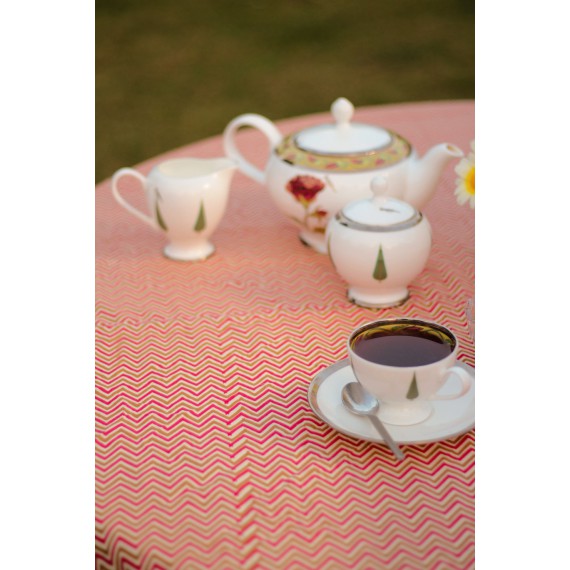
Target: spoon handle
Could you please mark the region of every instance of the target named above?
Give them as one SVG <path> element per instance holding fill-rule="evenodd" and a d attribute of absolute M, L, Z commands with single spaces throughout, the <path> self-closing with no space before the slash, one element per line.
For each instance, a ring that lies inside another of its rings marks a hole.
<path fill-rule="evenodd" d="M 376 415 L 369 415 L 370 419 L 375 428 L 379 433 L 382 437 L 385 442 L 390 448 L 399 461 L 404 459 L 404 454 L 396 443 L 393 439 L 384 425 L 379 419 Z"/>

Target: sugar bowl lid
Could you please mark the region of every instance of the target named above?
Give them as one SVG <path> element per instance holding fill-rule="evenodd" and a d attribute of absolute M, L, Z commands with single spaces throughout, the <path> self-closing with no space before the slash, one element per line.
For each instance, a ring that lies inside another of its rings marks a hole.
<path fill-rule="evenodd" d="M 399 135 L 385 128 L 351 121 L 355 109 L 350 101 L 341 97 L 334 102 L 330 108 L 335 122 L 310 127 L 285 137 L 275 149 L 276 154 L 285 162 L 314 170 L 339 171 L 355 171 L 379 169 L 397 163 L 410 155 L 412 146 Z"/>
<path fill-rule="evenodd" d="M 397 231 L 410 228 L 418 224 L 423 218 L 423 214 L 406 202 L 387 196 L 388 182 L 384 176 L 376 176 L 371 183 L 373 198 L 351 202 L 344 207 L 336 216 L 337 221 L 344 226 L 361 231 L 384 232 Z"/>

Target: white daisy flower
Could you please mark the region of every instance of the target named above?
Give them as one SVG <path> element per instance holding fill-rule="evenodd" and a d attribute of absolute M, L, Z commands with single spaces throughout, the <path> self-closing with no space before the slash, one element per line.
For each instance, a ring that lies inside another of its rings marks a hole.
<path fill-rule="evenodd" d="M 455 168 L 455 171 L 458 176 L 456 183 L 455 195 L 460 206 L 468 202 L 473 210 L 475 206 L 475 141 L 471 141 L 471 146 L 472 152 L 469 153 L 467 157 L 462 158 Z"/>

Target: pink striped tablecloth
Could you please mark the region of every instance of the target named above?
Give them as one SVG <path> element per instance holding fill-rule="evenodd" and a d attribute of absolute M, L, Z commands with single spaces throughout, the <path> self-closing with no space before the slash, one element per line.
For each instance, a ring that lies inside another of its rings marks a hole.
<path fill-rule="evenodd" d="M 474 211 L 455 202 L 453 165 L 447 167 L 434 197 L 424 211 L 433 226 L 433 250 L 427 267 L 411 286 L 411 299 L 400 308 L 381 311 L 360 308 L 347 301 L 346 289 L 327 258 L 300 244 L 295 227 L 277 210 L 267 190 L 239 173 L 234 176 L 227 213 L 212 239 L 218 252 L 203 263 L 172 262 L 161 255 L 165 238 L 131 216 L 112 199 L 109 180 L 96 187 L 96 567 L 100 569 L 313 569 L 318 568 L 465 569 L 474 567 L 474 431 L 441 443 L 405 446 L 406 459 L 399 464 L 385 445 L 354 440 L 333 430 L 311 413 L 306 392 L 315 374 L 345 356 L 346 335 L 357 326 L 380 316 L 406 316 L 433 319 L 455 331 L 461 344 L 459 359 L 474 366 L 474 351 L 464 311 L 466 299 L 474 294 Z M 474 101 L 456 101 L 393 105 L 357 109 L 354 120 L 382 125 L 404 135 L 422 153 L 435 143 L 453 142 L 467 152 L 474 135 Z M 137 167 L 145 175 L 156 162 L 177 156 L 215 157 L 223 155 L 221 136 L 200 141 L 149 160 Z M 266 140 L 252 130 L 240 133 L 242 147 L 261 166 L 267 153 Z M 277 122 L 283 134 L 329 119 L 326 113 Z M 126 196 L 143 205 L 143 194 L 125 180 Z"/>

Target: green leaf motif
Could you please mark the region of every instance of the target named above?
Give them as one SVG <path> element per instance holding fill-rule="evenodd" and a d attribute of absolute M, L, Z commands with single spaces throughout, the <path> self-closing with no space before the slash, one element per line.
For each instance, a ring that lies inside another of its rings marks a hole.
<path fill-rule="evenodd" d="M 382 248 L 380 245 L 379 249 L 373 274 L 373 278 L 380 281 L 386 279 L 387 275 L 387 270 L 385 264 Z"/>
<path fill-rule="evenodd" d="M 411 400 L 416 399 L 419 395 L 419 394 L 416 377 L 415 373 L 414 372 L 413 378 L 406 396 L 407 399 Z"/>
<path fill-rule="evenodd" d="M 204 208 L 203 203 L 201 200 L 199 213 L 195 223 L 194 230 L 197 232 L 203 231 L 206 227 L 206 221 Z"/>
<path fill-rule="evenodd" d="M 155 206 L 157 223 L 164 231 L 168 231 L 168 228 L 162 216 L 158 203 L 160 199 L 162 199 L 159 192 L 158 193 L 158 189 L 155 189 L 156 195 L 156 199 Z"/>

